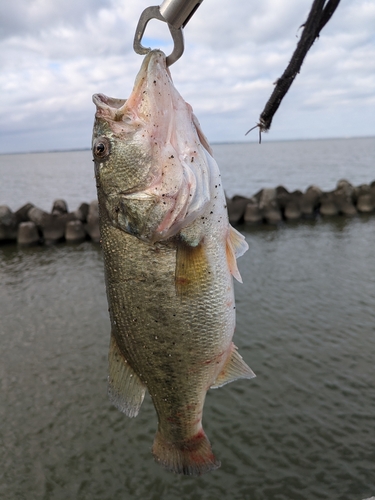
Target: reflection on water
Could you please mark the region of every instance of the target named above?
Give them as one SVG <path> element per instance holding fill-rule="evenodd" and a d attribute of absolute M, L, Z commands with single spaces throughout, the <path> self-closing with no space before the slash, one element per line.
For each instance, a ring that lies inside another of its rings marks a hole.
<path fill-rule="evenodd" d="M 89 500 L 138 499 L 247 499 L 251 500 L 362 499 L 375 495 L 375 423 L 374 355 L 375 293 L 375 218 L 354 218 L 341 218 L 286 225 L 276 229 L 263 226 L 256 228 L 243 227 L 250 249 L 238 262 L 245 285 L 236 285 L 238 319 L 235 340 L 244 358 L 257 374 L 255 380 L 234 382 L 216 391 L 209 391 L 205 407 L 204 424 L 216 454 L 222 461 L 222 468 L 199 478 L 181 477 L 166 472 L 154 463 L 150 451 L 157 422 L 151 400 L 147 398 L 137 419 L 129 419 L 110 406 L 106 396 L 106 361 L 109 330 L 101 254 L 99 248 L 87 242 L 77 246 L 60 245 L 48 248 L 18 249 L 14 246 L 0 247 L 0 346 L 1 397 L 0 402 L 0 499 L 85 499 Z"/>

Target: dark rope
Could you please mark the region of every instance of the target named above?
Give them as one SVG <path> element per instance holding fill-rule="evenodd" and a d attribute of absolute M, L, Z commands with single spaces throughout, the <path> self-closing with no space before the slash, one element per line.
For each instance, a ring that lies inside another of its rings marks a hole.
<path fill-rule="evenodd" d="M 250 129 L 245 135 L 255 128 L 259 128 L 259 142 L 261 142 L 261 133 L 266 132 L 270 129 L 273 117 L 280 105 L 282 100 L 288 91 L 299 71 L 306 55 L 323 28 L 332 16 L 341 0 L 314 0 L 306 22 L 302 25 L 303 29 L 301 37 L 290 61 L 282 76 L 276 81 L 274 90 L 271 95 L 259 119 L 259 123 Z"/>

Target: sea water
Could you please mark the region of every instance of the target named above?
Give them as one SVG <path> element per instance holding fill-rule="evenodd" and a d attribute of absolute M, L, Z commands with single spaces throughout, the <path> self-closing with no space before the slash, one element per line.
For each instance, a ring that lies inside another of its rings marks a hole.
<path fill-rule="evenodd" d="M 304 190 L 313 183 L 323 190 L 333 190 L 340 179 L 344 178 L 355 185 L 371 182 L 375 180 L 375 137 L 364 138 L 288 141 L 273 142 L 263 139 L 263 143 L 213 144 L 213 150 L 223 178 L 223 184 L 228 197 L 238 194 L 250 197 L 262 188 L 282 185 L 292 191 L 296 189 Z M 54 199 L 61 198 L 66 200 L 70 209 L 74 210 L 82 201 L 88 202 L 96 198 L 96 191 L 91 150 L 65 152 L 0 155 L 0 205 L 5 204 L 15 210 L 25 203 L 30 202 L 45 210 L 50 211 Z"/>
<path fill-rule="evenodd" d="M 375 215 L 348 218 L 340 217 L 284 224 L 279 227 L 240 227 L 249 244 L 249 251 L 238 261 L 244 284 L 236 283 L 237 325 L 234 340 L 246 362 L 258 374 L 256 379 L 238 381 L 208 392 L 204 412 L 204 428 L 222 465 L 220 469 L 198 478 L 175 476 L 154 463 L 150 450 L 158 419 L 148 396 L 137 418 L 131 420 L 111 406 L 106 395 L 107 357 L 110 330 L 100 247 L 90 242 L 73 245 L 62 244 L 48 247 L 19 248 L 15 245 L 0 245 L 0 498 L 6 500 L 40 499 L 47 500 L 144 500 L 199 500 L 313 500 L 317 499 L 362 500 L 375 494 Z M 251 195 L 262 187 L 283 184 L 289 189 L 304 188 L 313 183 L 330 190 L 342 176 L 355 184 L 374 181 L 374 139 L 358 139 L 350 141 L 300 141 L 292 143 L 263 144 L 269 151 L 258 165 L 258 145 L 214 145 L 229 192 Z M 89 152 L 0 156 L 1 200 L 16 209 L 28 200 L 48 210 L 55 198 L 66 198 L 71 208 L 95 197 Z M 303 163 L 298 152 L 305 148 L 308 154 Z M 354 150 L 364 151 L 368 153 L 355 158 Z M 5 162 L 13 175 L 3 172 Z M 233 161 L 229 171 L 225 158 Z M 315 160 L 308 170 L 308 157 Z M 346 154 L 338 155 L 339 145 Z"/>

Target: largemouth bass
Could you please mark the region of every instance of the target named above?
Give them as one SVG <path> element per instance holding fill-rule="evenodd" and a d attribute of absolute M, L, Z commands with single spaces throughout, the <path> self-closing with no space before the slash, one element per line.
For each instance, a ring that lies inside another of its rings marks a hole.
<path fill-rule="evenodd" d="M 93 95 L 93 100 L 97 107 L 92 146 L 99 204 L 100 228 L 105 267 L 106 287 L 112 328 L 109 355 L 109 397 L 116 407 L 130 417 L 137 416 L 147 387 L 158 415 L 158 428 L 152 450 L 155 460 L 172 472 L 199 475 L 220 466 L 202 427 L 202 412 L 207 389 L 219 387 L 238 378 L 251 378 L 255 376 L 238 353 L 232 341 L 235 325 L 235 307 L 232 276 L 241 280 L 235 259 L 249 248 L 243 236 L 229 225 L 225 197 L 218 168 L 209 145 L 193 112 L 174 87 L 164 53 L 155 49 L 145 57 L 129 99 L 125 100 L 110 98 L 100 94 Z"/>

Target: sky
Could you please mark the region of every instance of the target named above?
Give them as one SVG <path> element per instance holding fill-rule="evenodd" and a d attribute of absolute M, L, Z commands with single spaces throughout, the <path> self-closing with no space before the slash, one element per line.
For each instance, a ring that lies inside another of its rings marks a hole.
<path fill-rule="evenodd" d="M 129 96 L 143 57 L 133 52 L 133 40 L 137 22 L 143 10 L 154 3 L 147 0 L 14 0 L 0 3 L 0 153 L 90 148 L 95 108 L 92 102 L 92 93 L 103 93 L 112 97 L 125 98 Z M 179 92 L 192 106 L 210 142 L 258 141 L 258 132 L 254 131 L 245 137 L 245 132 L 256 123 L 273 89 L 273 82 L 283 73 L 299 40 L 301 26 L 310 10 L 312 0 L 230 0 L 204 0 L 184 30 L 186 52 L 171 68 L 172 77 Z M 275 116 L 270 132 L 263 135 L 263 141 L 368 136 L 375 136 L 375 2 L 371 0 L 342 0 L 337 10 L 307 55 L 301 70 Z M 162 49 L 168 54 L 172 49 L 172 41 L 166 23 L 154 20 L 148 24 L 143 41 L 144 45 Z"/>

